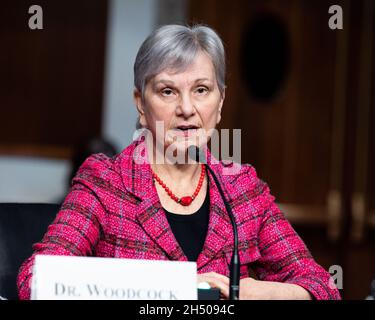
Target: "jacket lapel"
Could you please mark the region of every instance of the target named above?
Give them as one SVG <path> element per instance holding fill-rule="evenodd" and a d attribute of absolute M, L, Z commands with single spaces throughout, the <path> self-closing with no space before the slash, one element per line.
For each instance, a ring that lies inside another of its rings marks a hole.
<path fill-rule="evenodd" d="M 151 167 L 148 161 L 146 144 L 144 142 L 136 141 L 125 150 L 124 157 L 121 164 L 122 176 L 125 188 L 141 201 L 139 205 L 139 210 L 137 210 L 136 217 L 140 225 L 152 240 L 159 245 L 166 254 L 170 260 L 174 260 L 187 261 L 187 259 L 173 234 L 165 214 L 165 212 L 161 205 L 152 177 Z"/>
<path fill-rule="evenodd" d="M 165 252 L 170 260 L 174 260 L 187 261 L 187 258 L 182 250 L 175 237 L 171 229 L 165 214 L 164 210 L 161 205 L 158 197 L 156 193 L 156 198 L 153 194 L 150 198 L 143 201 L 140 209 L 137 215 L 137 219 L 144 230 L 149 236 L 152 240 L 156 242 Z M 149 189 L 155 189 L 155 193 L 157 192 L 154 186 Z"/>
<path fill-rule="evenodd" d="M 210 203 L 210 211 L 208 231 L 203 247 L 202 251 L 198 257 L 197 262 L 197 267 L 198 271 L 219 255 L 231 254 L 232 247 L 227 244 L 231 239 L 233 243 L 233 232 L 229 217 L 226 211 L 225 206 L 218 189 L 211 174 L 207 171 L 209 181 Z M 224 193 L 226 188 L 226 184 L 222 179 L 223 177 L 220 171 L 220 164 L 212 164 L 211 159 L 211 154 L 207 148 L 206 154 L 207 162 L 208 162 L 218 178 L 220 183 L 223 185 Z"/>
<path fill-rule="evenodd" d="M 148 161 L 146 144 L 144 142 L 136 141 L 124 150 L 121 166 L 122 176 L 125 188 L 141 201 L 139 207 L 136 218 L 148 236 L 160 246 L 171 260 L 187 261 L 187 258 L 174 236 L 160 202 L 152 177 L 151 168 Z M 220 254 L 226 255 L 232 253 L 233 233 L 232 226 L 219 192 L 211 175 L 208 172 L 210 199 L 210 204 L 209 223 L 207 235 L 202 250 L 197 259 L 197 269 L 200 269 Z M 211 166 L 223 187 L 229 194 L 233 195 L 234 190 L 221 171 L 221 165 L 216 159 L 212 157 L 208 149 L 206 149 L 206 157 Z"/>

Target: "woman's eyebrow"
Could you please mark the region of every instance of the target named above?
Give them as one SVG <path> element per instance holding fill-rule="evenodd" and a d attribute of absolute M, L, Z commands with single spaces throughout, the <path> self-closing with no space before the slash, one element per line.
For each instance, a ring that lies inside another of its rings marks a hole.
<path fill-rule="evenodd" d="M 203 81 L 212 81 L 208 78 L 198 78 L 200 79 L 196 79 L 195 82 L 195 83 Z"/>
<path fill-rule="evenodd" d="M 170 85 L 174 85 L 175 83 L 174 81 L 165 79 L 161 79 L 156 81 L 152 84 L 155 86 L 156 86 L 161 83 L 162 84 Z M 199 82 L 207 81 L 210 82 L 212 81 L 208 78 L 199 78 L 195 80 L 194 83 L 195 84 Z"/>
<path fill-rule="evenodd" d="M 160 83 L 172 85 L 175 83 L 171 80 L 161 79 L 156 81 L 155 80 L 154 85 L 156 85 Z"/>

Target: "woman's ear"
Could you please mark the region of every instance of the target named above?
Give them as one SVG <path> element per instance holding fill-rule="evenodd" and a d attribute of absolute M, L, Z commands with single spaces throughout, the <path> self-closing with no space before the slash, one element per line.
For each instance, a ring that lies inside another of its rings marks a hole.
<path fill-rule="evenodd" d="M 223 91 L 221 94 L 221 95 L 218 111 L 217 117 L 217 121 L 216 125 L 217 123 L 218 125 L 221 120 L 221 114 L 224 101 L 225 97 L 225 87 Z"/>
<path fill-rule="evenodd" d="M 139 122 L 142 127 L 146 127 L 146 122 L 144 109 L 144 105 L 141 92 L 137 89 L 134 89 L 133 95 L 134 101 L 135 104 L 139 115 Z"/>

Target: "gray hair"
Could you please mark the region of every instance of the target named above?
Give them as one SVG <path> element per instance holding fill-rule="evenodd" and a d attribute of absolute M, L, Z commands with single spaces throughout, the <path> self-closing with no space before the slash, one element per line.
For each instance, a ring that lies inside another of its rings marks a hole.
<path fill-rule="evenodd" d="M 218 86 L 221 93 L 223 94 L 225 87 L 225 53 L 223 43 L 219 36 L 214 30 L 207 26 L 201 25 L 195 25 L 191 27 L 180 25 L 166 25 L 157 29 L 146 38 L 138 51 L 134 65 L 134 85 L 141 94 L 143 99 L 146 84 L 154 76 L 166 69 L 172 69 L 178 72 L 183 70 L 191 64 L 199 51 L 204 51 L 211 58 L 215 71 Z"/>

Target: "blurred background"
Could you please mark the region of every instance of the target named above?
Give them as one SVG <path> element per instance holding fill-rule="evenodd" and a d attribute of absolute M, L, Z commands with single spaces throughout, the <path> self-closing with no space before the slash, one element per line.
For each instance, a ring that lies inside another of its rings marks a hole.
<path fill-rule="evenodd" d="M 137 117 L 132 98 L 133 84 L 133 64 L 137 50 L 147 35 L 158 26 L 171 23 L 204 23 L 216 29 L 225 43 L 228 65 L 226 98 L 220 128 L 242 129 L 242 161 L 255 166 L 259 176 L 268 183 L 279 204 L 318 262 L 328 270 L 330 266 L 339 265 L 343 271 L 343 299 L 364 299 L 370 292 L 370 284 L 375 275 L 375 167 L 375 110 L 375 0 L 236 0 L 226 1 L 204 0 L 35 0 L 2 0 L 0 12 L 0 202 L 28 202 L 59 203 L 67 193 L 71 176 L 86 156 L 94 152 L 118 153 L 131 142 Z M 343 30 L 331 30 L 328 25 L 330 5 L 340 5 L 343 10 Z M 43 30 L 30 30 L 28 23 L 31 16 L 28 12 L 30 5 L 39 5 L 43 10 Z"/>

